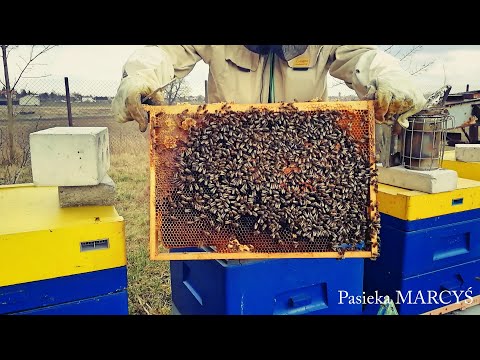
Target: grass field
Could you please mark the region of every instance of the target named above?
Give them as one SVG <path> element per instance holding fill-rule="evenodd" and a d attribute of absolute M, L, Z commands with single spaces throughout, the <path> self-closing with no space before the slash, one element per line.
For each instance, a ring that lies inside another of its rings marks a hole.
<path fill-rule="evenodd" d="M 22 105 L 22 106 L 14 105 L 14 113 L 17 121 L 34 120 L 40 119 L 43 120 L 67 119 L 67 105 L 63 102 L 46 102 L 39 106 Z M 107 102 L 89 103 L 85 103 L 73 102 L 71 107 L 73 119 L 88 116 L 98 118 L 98 117 L 111 116 L 111 104 Z M 0 120 L 7 119 L 7 106 L 0 106 Z"/>
<path fill-rule="evenodd" d="M 146 133 L 140 133 L 136 123 L 117 124 L 111 118 L 91 119 L 78 119 L 74 118 L 74 126 L 106 126 L 109 130 L 111 153 L 111 166 L 109 174 L 116 184 L 117 188 L 116 208 L 118 212 L 125 220 L 127 256 L 129 305 L 130 314 L 169 314 L 171 306 L 169 263 L 165 261 L 150 261 L 148 251 L 149 218 L 148 213 L 148 168 L 149 164 L 148 149 L 148 138 Z M 20 155 L 23 147 L 28 146 L 28 134 L 36 130 L 57 126 L 66 126 L 66 118 L 56 120 L 26 121 L 19 121 L 16 127 L 17 139 L 16 149 Z M 14 166 L 7 166 L 2 157 L 5 151 L 6 122 L 0 120 L 0 136 L 4 139 L 0 144 L 0 185 L 5 182 L 5 171 L 15 172 L 18 168 Z M 32 181 L 29 162 L 19 173 L 17 183 L 27 183 Z"/>

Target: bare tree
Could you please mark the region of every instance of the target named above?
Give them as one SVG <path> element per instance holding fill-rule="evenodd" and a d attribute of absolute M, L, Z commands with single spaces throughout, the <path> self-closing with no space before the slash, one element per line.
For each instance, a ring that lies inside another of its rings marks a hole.
<path fill-rule="evenodd" d="M 10 79 L 8 57 L 11 51 L 17 49 L 19 45 L 0 45 L 2 53 L 4 81 L 0 80 L 0 84 L 2 84 L 5 89 L 7 100 L 8 142 L 8 158 L 11 164 L 14 160 L 14 123 L 13 100 L 13 96 L 17 83 L 23 78 L 36 78 L 46 76 L 25 76 L 32 68 L 35 64 L 34 63 L 38 57 L 55 47 L 55 45 L 44 45 L 40 46 L 32 45 L 29 53 L 29 57 L 25 58 L 21 57 L 19 58 L 24 62 L 21 66 L 17 64 L 19 72 L 17 77 L 13 81 L 13 85 Z"/>
<path fill-rule="evenodd" d="M 424 45 L 413 45 L 408 48 L 402 48 L 397 45 L 385 45 L 380 47 L 381 49 L 395 57 L 399 59 L 399 61 L 406 65 L 403 67 L 412 75 L 417 75 L 429 68 L 435 61 L 433 60 L 426 61 L 418 64 L 414 62 L 415 58 L 415 55 L 421 51 Z"/>
<path fill-rule="evenodd" d="M 176 79 L 173 81 L 163 89 L 165 101 L 169 106 L 173 104 L 180 99 L 186 97 L 190 92 L 190 88 L 184 78 Z"/>

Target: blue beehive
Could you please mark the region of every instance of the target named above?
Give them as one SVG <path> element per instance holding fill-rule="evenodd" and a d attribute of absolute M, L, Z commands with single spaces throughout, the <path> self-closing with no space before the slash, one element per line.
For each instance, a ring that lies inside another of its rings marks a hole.
<path fill-rule="evenodd" d="M 349 303 L 347 295 L 362 295 L 363 267 L 363 259 L 350 258 L 341 260 L 333 259 L 281 259 L 256 261 L 244 260 L 227 261 L 221 260 L 176 260 L 170 262 L 172 297 L 173 304 L 181 315 L 197 314 L 202 315 L 252 315 L 256 314 L 267 315 L 303 315 L 362 314 L 362 303 Z M 188 251 L 204 251 L 196 249 L 188 249 Z"/>
<path fill-rule="evenodd" d="M 421 314 L 467 301 L 466 305 L 473 302 L 470 298 L 480 295 L 480 228 L 480 182 L 459 179 L 459 189 L 446 193 L 428 194 L 396 188 L 380 184 L 379 189 L 379 204 L 381 215 L 381 246 L 380 257 L 375 261 L 366 261 L 364 287 L 366 295 L 387 295 L 394 301 L 399 314 Z"/>
<path fill-rule="evenodd" d="M 12 314 L 83 315 L 128 315 L 127 271 L 126 266 L 73 275 L 0 287 L 0 314 Z"/>

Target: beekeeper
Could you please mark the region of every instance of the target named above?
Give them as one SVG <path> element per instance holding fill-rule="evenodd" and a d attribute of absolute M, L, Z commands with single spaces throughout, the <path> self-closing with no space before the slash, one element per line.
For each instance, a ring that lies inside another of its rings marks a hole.
<path fill-rule="evenodd" d="M 182 78 L 189 74 L 197 62 L 202 60 L 209 65 L 208 88 L 209 103 L 220 102 L 251 103 L 283 102 L 298 102 L 309 101 L 316 98 L 322 101 L 327 101 L 327 74 L 344 81 L 346 85 L 354 90 L 360 99 L 375 99 L 375 115 L 377 122 L 391 124 L 396 120 L 404 127 L 408 126 L 407 118 L 421 110 L 427 101 L 421 91 L 415 87 L 412 76 L 402 69 L 398 60 L 392 56 L 371 45 L 160 45 L 143 47 L 137 50 L 128 58 L 123 68 L 123 77 L 111 107 L 117 122 L 137 121 L 141 132 L 147 129 L 147 119 L 141 105 L 141 99 L 154 91 L 167 85 L 176 78 Z M 163 99 L 162 92 L 158 91 L 152 98 L 153 103 L 159 104 Z"/>

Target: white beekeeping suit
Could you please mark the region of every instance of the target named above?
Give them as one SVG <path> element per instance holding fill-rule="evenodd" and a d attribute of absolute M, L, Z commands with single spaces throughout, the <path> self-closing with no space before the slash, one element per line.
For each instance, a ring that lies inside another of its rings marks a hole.
<path fill-rule="evenodd" d="M 397 59 L 371 45 L 160 45 L 147 46 L 136 51 L 129 57 L 123 68 L 123 77 L 112 105 L 115 118 L 118 122 L 137 121 L 141 131 L 145 131 L 147 125 L 140 101 L 141 96 L 146 96 L 155 90 L 167 85 L 176 78 L 181 78 L 188 75 L 198 61 L 202 60 L 209 65 L 208 97 L 210 102 L 260 103 L 273 102 L 309 101 L 314 98 L 327 100 L 327 74 L 344 81 L 350 88 L 354 89 L 360 99 L 375 99 L 375 116 L 378 122 L 392 122 L 395 115 L 399 115 L 397 120 L 404 127 L 408 126 L 407 118 L 421 110 L 427 101 L 422 93 L 415 87 L 412 76 L 402 69 Z M 159 90 L 153 100 L 159 103 L 163 98 Z"/>

